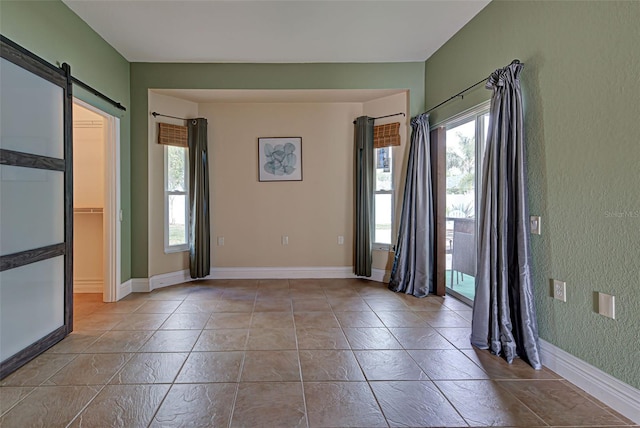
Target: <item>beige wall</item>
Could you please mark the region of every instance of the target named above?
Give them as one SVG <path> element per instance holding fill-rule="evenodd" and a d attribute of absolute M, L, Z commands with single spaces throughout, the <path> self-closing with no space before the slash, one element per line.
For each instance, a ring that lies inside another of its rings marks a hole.
<path fill-rule="evenodd" d="M 395 207 L 394 214 L 394 228 L 392 231 L 392 243 L 395 244 L 398 230 L 404 184 L 406 173 L 406 169 L 409 141 L 408 137 L 410 128 L 409 124 L 410 120 L 409 113 L 409 98 L 408 93 L 401 93 L 370 101 L 363 104 L 363 114 L 372 117 L 378 117 L 401 112 L 407 116 L 397 116 L 376 120 L 374 125 L 381 125 L 389 123 L 400 122 L 401 146 L 393 147 L 392 156 L 394 177 L 394 203 Z M 373 251 L 373 267 L 377 269 L 381 269 L 390 271 L 392 267 L 394 254 L 392 251 Z"/>
<path fill-rule="evenodd" d="M 212 267 L 291 267 L 314 266 L 352 266 L 352 261 L 353 121 L 362 111 L 362 103 L 258 103 L 228 104 L 200 104 L 200 114 L 209 120 L 209 137 L 212 208 Z M 302 182 L 258 182 L 258 137 L 302 137 Z M 288 235 L 289 245 L 281 245 L 281 235 Z M 224 246 L 217 246 L 217 236 L 225 239 Z M 338 245 L 338 235 L 344 236 L 344 245 Z"/>
<path fill-rule="evenodd" d="M 149 91 L 148 151 L 149 189 L 148 199 L 149 207 L 149 264 L 148 269 L 149 277 L 156 275 L 184 270 L 188 268 L 188 252 L 165 253 L 164 248 L 164 146 L 157 144 L 158 122 L 184 125 L 184 121 L 165 117 L 154 118 L 150 113 L 154 111 L 171 116 L 190 118 L 198 117 L 198 104 L 188 101 L 168 96 L 162 95 Z"/>

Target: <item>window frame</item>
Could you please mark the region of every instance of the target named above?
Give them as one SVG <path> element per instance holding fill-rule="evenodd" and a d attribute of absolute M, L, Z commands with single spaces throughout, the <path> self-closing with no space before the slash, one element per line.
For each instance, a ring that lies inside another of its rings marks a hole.
<path fill-rule="evenodd" d="M 395 161 L 394 146 L 387 146 L 389 147 L 374 148 L 374 182 L 373 197 L 374 201 L 373 206 L 373 229 L 372 250 L 377 251 L 390 251 L 393 246 L 394 248 L 395 224 Z M 391 236 L 390 243 L 375 242 L 376 232 L 376 194 L 387 194 L 391 195 Z M 377 168 L 378 151 L 383 149 L 389 149 L 391 159 L 390 163 L 391 175 L 391 190 L 377 190 L 375 176 Z"/>
<path fill-rule="evenodd" d="M 189 232 L 185 230 L 185 243 L 177 245 L 170 245 L 169 241 L 170 237 L 169 222 L 169 196 L 180 195 L 185 195 L 185 229 L 188 227 L 190 210 L 189 203 L 189 168 L 188 147 L 181 147 L 165 145 L 163 148 L 164 163 L 163 172 L 163 189 L 164 195 L 163 199 L 164 209 L 164 220 L 163 224 L 164 232 L 164 250 L 165 254 L 189 251 L 190 242 L 189 241 Z M 169 184 L 169 171 L 168 152 L 170 147 L 176 147 L 184 150 L 185 169 L 184 173 L 185 191 L 172 191 L 168 190 Z"/>

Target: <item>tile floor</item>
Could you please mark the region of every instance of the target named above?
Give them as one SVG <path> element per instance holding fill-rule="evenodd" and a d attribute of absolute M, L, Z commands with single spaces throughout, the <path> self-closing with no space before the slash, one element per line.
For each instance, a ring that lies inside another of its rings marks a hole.
<path fill-rule="evenodd" d="M 537 372 L 521 361 L 510 365 L 484 351 L 474 350 L 468 343 L 471 309 L 451 298 L 430 297 L 419 299 L 391 292 L 381 283 L 358 280 L 235 280 L 207 281 L 163 288 L 150 293 L 132 294 L 119 303 L 103 304 L 99 295 L 76 295 L 74 332 L 66 339 L 0 383 L 0 427 L 266 427 L 527 426 L 630 426 L 631 422 L 545 368 Z"/>

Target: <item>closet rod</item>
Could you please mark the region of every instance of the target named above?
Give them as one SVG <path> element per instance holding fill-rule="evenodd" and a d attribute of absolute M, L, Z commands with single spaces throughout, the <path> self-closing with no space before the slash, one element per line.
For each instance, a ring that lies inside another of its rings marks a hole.
<path fill-rule="evenodd" d="M 397 116 L 399 115 L 406 116 L 404 112 L 399 112 L 401 113 L 397 113 L 383 116 L 369 118 L 369 120 L 375 120 L 390 117 Z M 356 122 L 354 119 L 353 124 L 356 124 Z"/>
<path fill-rule="evenodd" d="M 463 90 L 444 101 L 431 108 L 423 113 L 421 114 L 427 114 L 441 106 L 449 102 L 458 97 L 463 98 L 464 94 L 475 87 L 488 80 L 490 76 L 484 78 L 476 83 Z M 518 59 L 514 59 L 510 65 L 515 64 L 522 64 Z"/>
<path fill-rule="evenodd" d="M 190 120 L 188 119 L 179 117 L 158 113 L 154 111 L 154 112 L 151 113 L 154 118 L 158 117 L 156 116 L 161 116 L 171 118 L 182 120 Z"/>

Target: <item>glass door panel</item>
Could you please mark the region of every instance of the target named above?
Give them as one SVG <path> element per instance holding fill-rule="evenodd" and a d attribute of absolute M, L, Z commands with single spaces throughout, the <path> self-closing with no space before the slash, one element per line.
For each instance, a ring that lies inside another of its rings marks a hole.
<path fill-rule="evenodd" d="M 70 80 L 69 69 L 58 69 L 3 37 L 1 41 L 0 79 L 0 233 L 0 380 L 56 343 L 71 331 L 72 309 L 72 200 L 71 173 L 70 136 L 65 130 L 71 122 L 71 98 L 66 96 Z"/>
<path fill-rule="evenodd" d="M 447 292 L 454 292 L 463 296 L 472 301 L 475 294 L 475 266 L 476 192 L 476 117 L 447 126 L 446 136 L 446 278 Z"/>

